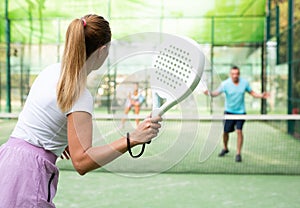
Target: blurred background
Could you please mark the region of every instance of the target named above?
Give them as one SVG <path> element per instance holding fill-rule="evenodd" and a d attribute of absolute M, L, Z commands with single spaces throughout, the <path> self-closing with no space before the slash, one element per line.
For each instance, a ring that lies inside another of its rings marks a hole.
<path fill-rule="evenodd" d="M 254 99 L 250 96 L 246 96 L 247 114 L 298 114 L 300 105 L 300 58 L 300 42 L 296 40 L 300 33 L 300 0 L 221 0 L 199 1 L 163 0 L 150 1 L 144 0 L 70 0 L 66 1 L 54 0 L 4 0 L 0 5 L 0 112 L 13 112 L 17 113 L 21 110 L 32 83 L 35 78 L 41 70 L 48 65 L 60 61 L 63 50 L 66 29 L 71 20 L 92 13 L 100 14 L 109 21 L 112 29 L 113 40 L 121 39 L 132 34 L 144 32 L 160 32 L 187 36 L 194 39 L 202 46 L 210 65 L 205 72 L 209 78 L 209 87 L 213 89 L 217 88 L 221 81 L 227 78 L 231 66 L 236 65 L 240 67 L 242 76 L 249 80 L 253 89 L 259 92 L 266 91 L 270 92 L 270 99 L 266 100 Z M 112 113 L 112 106 L 122 106 L 122 102 L 112 103 L 117 99 L 116 90 L 119 84 L 126 79 L 126 74 L 132 73 L 137 68 L 144 64 L 137 61 L 129 61 L 118 66 L 118 70 L 108 67 L 108 71 L 104 74 L 100 85 L 95 89 L 98 93 L 95 99 L 97 110 L 104 113 Z M 214 113 L 212 105 L 208 101 L 202 110 L 203 113 Z M 141 80 L 140 86 L 145 89 L 149 85 Z M 207 99 L 198 91 L 199 99 Z M 131 80 L 127 80 L 129 89 L 133 84 Z M 127 47 L 133 47 L 129 41 Z"/>

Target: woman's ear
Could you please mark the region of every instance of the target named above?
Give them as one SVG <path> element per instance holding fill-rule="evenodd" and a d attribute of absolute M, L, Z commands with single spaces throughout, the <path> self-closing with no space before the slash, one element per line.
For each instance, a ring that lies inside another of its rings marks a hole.
<path fill-rule="evenodd" d="M 103 53 L 106 53 L 106 49 L 107 47 L 108 46 L 105 45 L 101 46 L 98 50 L 98 58 L 100 58 Z"/>
<path fill-rule="evenodd" d="M 100 68 L 105 61 L 108 56 L 108 54 L 109 46 L 105 45 L 103 45 L 93 52 L 91 56 L 88 58 L 87 63 L 87 68 L 89 69 L 88 73 L 89 73 L 93 70 L 96 70 Z"/>

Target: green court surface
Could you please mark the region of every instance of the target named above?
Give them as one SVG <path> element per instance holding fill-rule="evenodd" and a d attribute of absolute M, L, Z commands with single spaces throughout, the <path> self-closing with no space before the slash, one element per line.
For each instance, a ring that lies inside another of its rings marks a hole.
<path fill-rule="evenodd" d="M 73 169 L 70 161 L 60 160 L 56 163 L 61 171 L 55 203 L 57 207 L 72 207 L 77 208 L 92 207 L 126 207 L 130 208 L 141 207 L 173 207 L 206 207 L 210 208 L 217 207 L 283 207 L 300 207 L 300 144 L 299 140 L 285 133 L 286 121 L 267 122 L 257 121 L 247 121 L 244 128 L 245 138 L 245 143 L 243 151 L 243 162 L 238 164 L 234 161 L 236 141 L 236 135 L 232 134 L 230 142 L 230 153 L 224 158 L 219 158 L 218 153 L 221 148 L 221 139 L 217 140 L 217 147 L 206 161 L 199 163 L 199 153 L 205 143 L 208 129 L 214 127 L 209 121 L 199 122 L 195 140 L 187 154 L 175 165 L 163 173 L 151 174 L 147 176 L 143 174 L 127 174 L 123 172 L 135 167 L 135 162 L 126 154 L 121 157 L 127 162 L 119 167 L 119 172 L 109 172 L 105 167 L 82 176 L 78 175 Z M 192 133 L 191 129 L 182 129 L 179 121 L 166 121 L 158 139 L 153 141 L 151 145 L 147 146 L 144 156 L 137 160 L 142 161 L 144 157 L 158 154 L 168 146 L 174 144 L 174 138 L 182 130 L 187 140 Z M 111 131 L 117 124 L 108 120 L 98 121 L 101 125 L 100 134 L 107 135 L 107 140 L 112 140 L 119 136 L 120 132 Z M 16 120 L 5 119 L 0 121 L 0 144 L 6 141 L 15 124 Z M 195 124 L 187 123 L 191 128 Z"/>
<path fill-rule="evenodd" d="M 149 170 L 156 169 L 155 165 L 171 160 L 175 157 L 179 158 L 165 171 L 169 173 L 185 173 L 238 174 L 277 174 L 300 175 L 300 140 L 293 137 L 285 132 L 287 120 L 267 121 L 248 120 L 244 126 L 244 143 L 242 155 L 243 159 L 243 163 L 241 164 L 234 162 L 236 149 L 236 133 L 230 134 L 229 146 L 230 152 L 223 158 L 218 157 L 218 153 L 222 148 L 222 121 L 184 121 L 173 121 L 167 120 L 162 122 L 163 127 L 158 137 L 149 145 L 147 145 L 143 157 L 137 160 L 130 158 L 129 154 L 126 154 L 116 161 L 111 164 L 116 172 L 143 172 L 145 168 L 140 166 L 146 165 Z M 99 135 L 105 135 L 106 142 L 112 141 L 126 134 L 124 129 L 123 131 L 114 130 L 118 123 L 112 120 L 98 120 L 97 124 L 99 128 Z M 216 143 L 215 148 L 211 144 L 207 155 L 208 159 L 204 161 L 200 162 L 200 154 L 203 148 L 208 143 Z M 71 162 L 63 161 L 59 161 L 58 166 L 62 169 L 72 170 Z M 149 161 L 150 159 L 143 163 L 144 158 L 150 158 L 157 155 L 161 155 Z M 133 149 L 136 155 L 140 150 L 140 146 Z"/>
<path fill-rule="evenodd" d="M 130 178 L 117 175 L 111 173 L 97 172 L 88 173 L 86 176 L 80 176 L 76 173 L 72 171 L 61 171 L 57 195 L 55 201 L 58 208 L 62 207 L 83 208 L 87 207 L 92 208 L 104 207 L 111 208 L 117 207 L 136 208 L 140 207 L 147 208 L 196 208 L 200 207 L 209 208 L 229 207 L 248 208 L 295 208 L 300 206 L 300 176 L 256 175 L 235 175 L 191 174 L 161 174 L 154 176 L 143 178 Z"/>

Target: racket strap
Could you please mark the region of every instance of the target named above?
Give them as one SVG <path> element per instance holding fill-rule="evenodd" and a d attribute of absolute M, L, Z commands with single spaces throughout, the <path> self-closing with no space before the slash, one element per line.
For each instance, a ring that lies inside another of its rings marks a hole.
<path fill-rule="evenodd" d="M 127 132 L 127 148 L 129 153 L 132 158 L 138 158 L 143 155 L 145 148 L 145 142 L 142 146 L 141 152 L 137 155 L 133 155 L 132 150 L 131 152 L 130 139 L 129 132 Z"/>

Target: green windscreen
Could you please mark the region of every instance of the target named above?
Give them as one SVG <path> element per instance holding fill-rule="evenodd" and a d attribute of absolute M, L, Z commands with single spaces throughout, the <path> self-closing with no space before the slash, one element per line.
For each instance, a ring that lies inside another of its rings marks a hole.
<path fill-rule="evenodd" d="M 194 1 L 190 3 L 184 3 L 180 0 L 164 1 L 152 1 L 142 0 L 128 1 L 116 0 L 112 1 L 108 0 L 97 1 L 91 0 L 72 0 L 63 2 L 58 0 L 31 1 L 15 0 L 8 1 L 8 16 L 11 22 L 11 42 L 28 43 L 32 44 L 45 43 L 55 43 L 64 41 L 64 33 L 67 26 L 72 19 L 81 17 L 86 14 L 95 13 L 103 16 L 110 21 L 113 33 L 113 38 L 119 38 L 131 34 L 141 32 L 157 32 L 174 33 L 188 36 L 193 38 L 200 43 L 226 44 L 241 43 L 255 43 L 263 41 L 265 18 L 265 0 L 243 0 L 229 1 L 223 0 L 201 1 Z M 0 42 L 5 42 L 5 21 L 4 17 L 5 5 L 3 2 L 0 6 L 1 15 L 0 16 Z"/>

